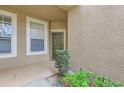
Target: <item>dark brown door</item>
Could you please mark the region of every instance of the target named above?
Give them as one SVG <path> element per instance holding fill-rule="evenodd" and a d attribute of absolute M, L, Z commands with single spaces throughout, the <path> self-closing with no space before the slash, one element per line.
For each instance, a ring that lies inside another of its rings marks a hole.
<path fill-rule="evenodd" d="M 58 49 L 64 49 L 64 32 L 52 32 L 52 59 L 54 59 L 55 55 L 55 50 Z"/>

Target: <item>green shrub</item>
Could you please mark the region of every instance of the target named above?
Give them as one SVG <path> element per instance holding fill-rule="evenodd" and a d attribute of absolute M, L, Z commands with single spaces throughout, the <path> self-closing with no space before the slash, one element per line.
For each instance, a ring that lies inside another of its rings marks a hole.
<path fill-rule="evenodd" d="M 85 71 L 81 71 L 76 73 L 70 74 L 72 73 L 65 74 L 65 76 L 62 81 L 62 83 L 64 83 L 69 86 L 74 87 L 86 87 L 90 86 L 91 82 L 95 75 L 95 73 Z"/>
<path fill-rule="evenodd" d="M 69 63 L 70 55 L 69 51 L 65 50 L 56 50 L 55 53 L 55 67 L 59 69 L 57 70 L 62 74 L 69 72 L 68 71 L 69 66 L 68 68 Z"/>
<path fill-rule="evenodd" d="M 121 87 L 123 85 L 118 81 L 112 83 L 112 87 Z"/>
<path fill-rule="evenodd" d="M 102 76 L 97 76 L 94 82 L 95 82 L 95 86 L 98 87 L 117 87 L 121 86 L 120 82 L 116 82 L 111 80 L 110 78 Z"/>
<path fill-rule="evenodd" d="M 111 80 L 110 78 L 102 76 L 97 76 L 95 73 L 86 71 L 78 71 L 80 72 L 73 73 L 69 73 L 65 74 L 64 78 L 61 80 L 61 83 L 64 85 L 72 87 L 91 87 L 89 86 L 94 87 L 116 87 L 123 86 L 119 83 L 121 82 L 116 82 Z"/>

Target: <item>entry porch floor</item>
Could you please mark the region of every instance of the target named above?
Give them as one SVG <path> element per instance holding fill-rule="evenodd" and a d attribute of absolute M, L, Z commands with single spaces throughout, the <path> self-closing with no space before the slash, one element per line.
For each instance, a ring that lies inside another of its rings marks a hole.
<path fill-rule="evenodd" d="M 32 83 L 34 87 L 36 83 L 36 87 L 38 85 L 35 81 L 34 84 L 33 81 L 42 80 L 37 82 L 42 82 L 40 81 L 44 82 L 41 84 L 46 84 L 46 81 L 44 81 L 44 78 L 51 76 L 57 73 L 57 71 L 54 67 L 53 63 L 51 62 L 45 62 L 43 63 L 37 63 L 23 66 L 19 66 L 12 68 L 11 68 L 0 70 L 0 87 L 13 87 L 26 86 L 24 85 L 31 87 L 29 86 L 33 86 L 29 84 Z"/>

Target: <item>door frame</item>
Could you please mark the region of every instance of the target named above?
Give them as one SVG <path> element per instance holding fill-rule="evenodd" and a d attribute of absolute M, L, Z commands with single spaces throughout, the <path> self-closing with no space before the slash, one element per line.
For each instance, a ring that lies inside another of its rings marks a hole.
<path fill-rule="evenodd" d="M 66 49 L 66 29 L 52 29 L 51 32 L 51 34 L 54 33 L 59 32 L 64 32 L 64 38 L 63 36 L 64 40 L 64 49 Z M 52 35 L 51 35 L 51 39 L 52 39 Z M 52 42 L 51 43 L 52 45 Z"/>

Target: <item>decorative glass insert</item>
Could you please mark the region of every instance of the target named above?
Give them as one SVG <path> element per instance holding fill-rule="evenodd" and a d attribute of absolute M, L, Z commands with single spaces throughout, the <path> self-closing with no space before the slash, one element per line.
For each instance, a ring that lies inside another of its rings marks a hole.
<path fill-rule="evenodd" d="M 12 30 L 11 17 L 9 16 L 1 15 L 0 13 L 0 53 L 11 53 L 11 40 Z"/>
<path fill-rule="evenodd" d="M 29 50 L 33 52 L 34 50 L 34 52 L 37 51 L 44 51 L 44 25 L 42 24 L 31 22 L 30 23 L 30 43 L 31 49 Z"/>

